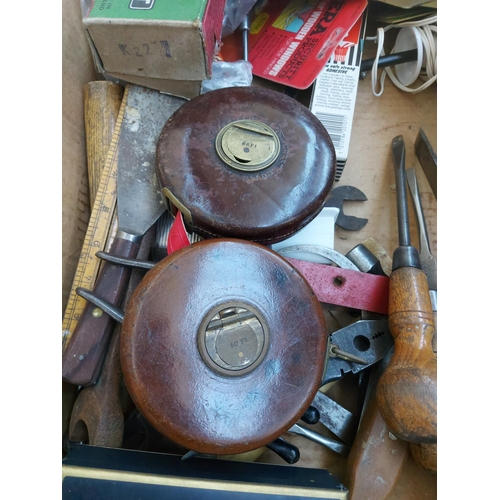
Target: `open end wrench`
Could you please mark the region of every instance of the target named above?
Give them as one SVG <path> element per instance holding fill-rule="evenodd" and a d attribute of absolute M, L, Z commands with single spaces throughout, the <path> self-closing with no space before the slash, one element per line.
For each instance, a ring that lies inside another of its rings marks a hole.
<path fill-rule="evenodd" d="M 358 230 L 364 227 L 367 223 L 369 219 L 346 215 L 343 211 L 343 201 L 366 201 L 367 199 L 364 193 L 354 186 L 338 186 L 332 190 L 325 204 L 328 207 L 335 207 L 339 209 L 339 214 L 336 221 L 336 225 L 350 231 Z"/>

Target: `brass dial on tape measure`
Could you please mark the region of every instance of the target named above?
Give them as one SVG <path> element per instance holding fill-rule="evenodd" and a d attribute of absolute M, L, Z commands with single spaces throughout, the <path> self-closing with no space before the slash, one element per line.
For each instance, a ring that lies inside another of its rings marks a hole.
<path fill-rule="evenodd" d="M 280 142 L 278 137 L 274 131 L 267 125 L 257 120 L 239 120 L 231 123 L 222 128 L 216 138 L 216 150 L 219 156 L 225 163 L 231 167 L 241 171 L 258 171 L 266 168 L 272 164 L 280 154 Z"/>
<path fill-rule="evenodd" d="M 287 431 L 305 412 L 319 389 L 323 376 L 327 344 L 326 325 L 321 305 L 307 281 L 283 258 L 263 245 L 241 240 L 220 238 L 201 241 L 171 253 L 146 274 L 127 303 L 121 333 L 121 368 L 128 391 L 141 414 L 163 435 L 190 450 L 217 455 L 228 455 L 250 451 L 270 443 Z"/>
<path fill-rule="evenodd" d="M 267 324 L 262 314 L 256 309 L 250 305 L 239 301 L 233 301 L 227 304 L 217 306 L 206 314 L 200 326 L 198 334 L 198 347 L 201 355 L 206 364 L 214 371 L 221 374 L 231 376 L 243 375 L 255 369 L 265 357 L 269 340 L 269 333 Z"/>
<path fill-rule="evenodd" d="M 233 87 L 225 89 L 218 89 L 196 97 L 181 106 L 165 124 L 157 143 L 157 171 L 159 183 L 166 198 L 182 212 L 189 230 L 205 238 L 229 237 L 255 241 L 268 245 L 284 240 L 298 231 L 319 214 L 333 186 L 336 166 L 335 150 L 331 139 L 322 123 L 304 106 L 297 101 L 279 92 L 256 87 Z"/>

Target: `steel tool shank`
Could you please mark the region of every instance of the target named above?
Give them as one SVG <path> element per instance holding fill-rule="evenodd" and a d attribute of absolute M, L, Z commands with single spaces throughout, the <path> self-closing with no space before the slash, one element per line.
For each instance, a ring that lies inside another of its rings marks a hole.
<path fill-rule="evenodd" d="M 393 268 L 390 279 L 389 296 L 389 328 L 394 338 L 395 348 L 391 361 L 381 377 L 377 389 L 377 399 L 380 411 L 389 428 L 397 437 L 413 443 L 435 443 L 437 439 L 437 359 L 432 350 L 432 338 L 434 330 L 433 316 L 426 276 L 421 269 L 417 251 L 410 244 L 404 165 L 405 148 L 402 136 L 398 136 L 393 141 L 392 147 L 395 166 L 398 207 L 398 222 L 400 245 L 394 253 Z"/>

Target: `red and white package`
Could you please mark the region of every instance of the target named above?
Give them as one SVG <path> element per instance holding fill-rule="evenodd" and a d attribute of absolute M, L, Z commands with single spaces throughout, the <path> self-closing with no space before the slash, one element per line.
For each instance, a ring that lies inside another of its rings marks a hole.
<path fill-rule="evenodd" d="M 249 36 L 249 60 L 253 67 L 253 75 L 298 89 L 306 89 L 312 84 L 335 50 L 360 18 L 367 6 L 367 0 L 277 0 L 268 2 L 257 14 L 252 23 Z"/>

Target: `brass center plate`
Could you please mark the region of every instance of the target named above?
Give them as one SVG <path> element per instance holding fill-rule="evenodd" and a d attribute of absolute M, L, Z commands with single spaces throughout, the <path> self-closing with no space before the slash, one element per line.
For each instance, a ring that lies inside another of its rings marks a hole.
<path fill-rule="evenodd" d="M 280 152 L 280 142 L 278 137 L 274 131 L 267 125 L 261 122 L 254 120 L 238 120 L 227 125 L 220 131 L 216 138 L 215 144 L 218 155 L 229 166 L 237 170 L 250 172 L 262 170 L 270 166 L 276 159 Z"/>

